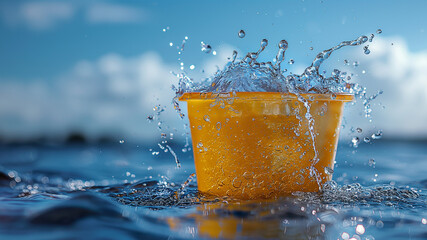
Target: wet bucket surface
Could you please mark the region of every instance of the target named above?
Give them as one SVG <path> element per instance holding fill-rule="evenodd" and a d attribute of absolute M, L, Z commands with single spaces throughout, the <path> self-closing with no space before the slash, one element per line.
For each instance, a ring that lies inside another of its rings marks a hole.
<path fill-rule="evenodd" d="M 310 173 L 316 148 L 318 161 L 314 166 L 321 184 L 332 179 L 333 167 L 344 103 L 353 100 L 353 96 L 349 94 L 314 94 L 300 94 L 310 105 L 310 113 L 314 121 L 314 146 L 312 135 L 309 129 L 309 122 L 306 118 L 307 109 L 295 94 L 287 94 L 267 92 L 238 92 L 233 94 L 191 93 L 185 93 L 179 100 L 187 102 L 188 108 L 198 186 L 199 191 L 218 196 L 226 196 L 239 199 L 266 199 L 289 195 L 294 191 L 315 192 L 319 190 L 319 185 L 314 175 Z"/>

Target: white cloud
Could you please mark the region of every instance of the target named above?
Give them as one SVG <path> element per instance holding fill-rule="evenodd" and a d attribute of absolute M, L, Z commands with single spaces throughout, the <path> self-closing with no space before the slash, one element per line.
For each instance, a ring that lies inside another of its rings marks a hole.
<path fill-rule="evenodd" d="M 45 30 L 54 28 L 60 23 L 73 19 L 74 17 L 83 16 L 87 22 L 95 24 L 106 23 L 123 23 L 140 22 L 146 20 L 148 16 L 147 12 L 140 8 L 136 8 L 118 4 L 113 4 L 102 2 L 92 3 L 88 1 L 40 1 L 20 2 L 17 1 L 13 2 L 0 4 L 1 16 L 2 21 L 10 26 L 19 26 L 24 25 L 33 30 Z"/>
<path fill-rule="evenodd" d="M 68 2 L 59 1 L 51 2 L 42 2 L 25 2 L 20 4 L 4 5 L 2 7 L 2 13 L 3 19 L 7 24 L 15 26 L 18 25 L 25 24 L 32 29 L 39 30 L 44 30 L 53 27 L 58 23 L 62 21 L 67 20 L 73 17 L 75 13 L 75 6 Z"/>
<path fill-rule="evenodd" d="M 133 8 L 114 4 L 100 3 L 90 5 L 87 9 L 86 16 L 88 21 L 92 23 L 117 23 L 136 22 L 142 20 L 146 20 L 147 14 L 140 9 Z"/>
<path fill-rule="evenodd" d="M 150 140 L 159 136 L 156 123 L 149 123 L 145 120 L 149 114 L 153 114 L 153 106 L 160 104 L 167 107 L 167 111 L 161 115 L 162 120 L 172 120 L 171 128 L 178 124 L 178 116 L 173 110 L 170 104 L 173 96 L 171 85 L 177 79 L 169 72 L 173 67 L 164 63 L 157 53 L 146 53 L 136 57 L 127 59 L 115 54 L 105 55 L 95 62 L 81 61 L 68 73 L 63 75 L 53 84 L 46 81 L 33 81 L 27 84 L 4 80 L 0 82 L 0 134 L 18 139 L 26 139 L 41 136 L 64 137 L 71 132 L 76 131 L 82 132 L 93 138 L 101 137 L 105 134 L 115 134 L 114 137 L 127 139 Z M 165 129 L 165 132 L 172 132 L 172 129 Z"/>
<path fill-rule="evenodd" d="M 379 90 L 383 90 L 385 92 L 372 102 L 373 106 L 373 125 L 350 112 L 356 110 L 356 108 L 349 108 L 347 120 L 350 126 L 362 126 L 366 128 L 371 128 L 374 126 L 378 129 L 384 129 L 384 136 L 401 138 L 414 137 L 426 138 L 427 134 L 427 128 L 425 124 L 427 121 L 427 50 L 418 52 L 411 52 L 405 40 L 399 37 L 384 38 L 379 36 L 373 42 L 369 44 L 370 54 L 365 56 L 359 48 L 355 54 L 360 63 L 359 70 L 365 70 L 367 74 L 360 74 L 356 81 L 367 88 L 368 92 L 374 93 Z"/>

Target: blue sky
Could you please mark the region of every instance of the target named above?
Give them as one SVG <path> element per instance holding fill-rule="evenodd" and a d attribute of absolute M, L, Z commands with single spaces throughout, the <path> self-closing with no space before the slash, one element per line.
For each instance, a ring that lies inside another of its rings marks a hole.
<path fill-rule="evenodd" d="M 24 79 L 34 77 L 50 78 L 68 70 L 74 63 L 82 59 L 93 60 L 107 53 L 112 52 L 127 56 L 135 56 L 142 52 L 155 50 L 168 62 L 174 61 L 166 44 L 179 41 L 185 36 L 190 36 L 189 44 L 196 46 L 187 55 L 196 62 L 201 60 L 204 56 L 198 52 L 198 44 L 202 41 L 208 42 L 214 47 L 226 43 L 238 47 L 246 52 L 256 48 L 261 38 L 268 38 L 272 44 L 286 38 L 290 44 L 289 53 L 294 59 L 309 62 L 315 53 L 306 50 L 312 45 L 318 51 L 344 40 L 354 38 L 359 35 L 373 32 L 378 28 L 384 29 L 383 35 L 397 35 L 404 36 L 412 51 L 418 51 L 426 48 L 424 39 L 427 39 L 427 23 L 424 11 L 427 7 L 427 1 L 413 1 L 407 3 L 396 1 L 319 1 L 140 1 L 54 1 L 69 6 L 71 13 L 64 17 L 45 17 L 49 23 L 37 25 L 31 22 L 44 20 L 28 19 L 19 21 L 20 16 L 7 16 L 6 12 L 35 2 L 31 1 L 2 1 L 2 20 L 1 26 L 2 43 L 0 47 L 0 71 L 4 77 Z M 88 17 L 90 9 L 103 4 L 121 6 L 139 17 L 92 20 Z M 245 39 L 237 39 L 237 33 L 242 28 L 248 33 Z M 276 49 L 270 47 L 264 55 L 273 55 Z M 167 26 L 172 29 L 165 35 L 161 30 Z M 53 1 L 37 1 L 36 4 L 51 3 Z M 6 18 L 17 18 L 17 24 Z"/>
<path fill-rule="evenodd" d="M 146 131 L 149 127 L 145 120 L 156 99 L 163 96 L 173 81 L 168 72 L 178 66 L 176 46 L 185 36 L 189 37 L 183 57 L 186 67 L 195 64 L 194 76 L 198 76 L 201 70 L 223 64 L 233 49 L 238 49 L 241 54 L 258 49 L 261 38 L 269 39 L 270 45 L 260 59 L 272 59 L 277 51 L 276 43 L 283 39 L 289 41 L 288 58 L 294 59 L 296 64 L 287 67 L 296 71 L 309 64 L 317 53 L 342 41 L 373 33 L 379 28 L 384 32 L 374 38 L 382 44 L 379 48 L 382 55 L 362 56 L 362 48 L 344 50 L 328 63 L 332 67 L 344 58 L 360 60 L 364 70 L 395 52 L 403 51 L 404 61 L 420 60 L 417 68 L 404 64 L 407 69 L 402 77 L 415 75 L 414 83 L 423 76 L 424 56 L 427 49 L 427 17 L 425 17 L 426 1 L 332 1 L 328 0 L 304 1 L 56 1 L 1 1 L 0 6 L 0 78 L 3 94 L 0 98 L 0 135 L 18 139 L 34 137 L 38 135 L 65 135 L 74 129 L 95 135 L 110 131 L 119 136 L 140 139 L 146 138 Z M 373 92 L 386 85 L 373 69 L 365 79 L 380 79 L 374 83 L 369 83 Z M 218 53 L 217 57 L 200 52 L 200 41 L 208 42 Z M 60 117 L 64 108 L 75 112 L 65 119 Z M 372 128 L 381 128 L 381 119 L 389 119 L 391 115 L 387 112 Z M 246 30 L 246 37 L 241 39 L 236 35 L 240 29 Z M 172 113 L 164 117 L 172 122 L 176 120 Z M 425 120 L 425 115 L 414 114 L 413 118 Z M 141 72 L 141 64 L 152 66 Z M 158 101 L 165 106 L 169 103 L 167 99 Z M 95 116 L 96 109 L 107 109 Z M 150 89 L 155 84 L 160 85 L 157 90 Z M 421 136 L 427 136 L 427 130 L 423 130 Z M 418 97 L 413 102 L 425 100 Z M 392 49 L 390 42 L 397 44 Z M 165 33 L 161 30 L 170 27 Z M 168 46 L 171 41 L 175 47 Z M 392 125 L 384 128 L 394 129 Z M 98 121 L 107 121 L 103 125 Z M 397 131 L 394 135 L 402 134 Z"/>

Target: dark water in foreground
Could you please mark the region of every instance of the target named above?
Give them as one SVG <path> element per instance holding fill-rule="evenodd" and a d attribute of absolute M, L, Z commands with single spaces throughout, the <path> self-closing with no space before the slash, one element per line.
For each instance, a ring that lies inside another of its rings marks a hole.
<path fill-rule="evenodd" d="M 338 186 L 329 185 L 323 194 L 300 194 L 294 197 L 267 202 L 251 202 L 217 199 L 207 196 L 199 196 L 196 190 L 196 182 L 191 182 L 188 187 L 180 190 L 181 186 L 194 171 L 191 153 L 180 154 L 182 168 L 178 170 L 170 153 L 162 153 L 154 157 L 146 147 L 140 147 L 133 144 L 52 146 L 48 147 L 26 146 L 0 146 L 0 239 L 171 239 L 206 238 L 259 238 L 314 239 L 427 239 L 427 174 L 427 142 L 400 142 L 378 141 L 374 144 L 363 144 L 356 151 L 342 142 L 337 155 L 337 166 L 333 175 Z"/>

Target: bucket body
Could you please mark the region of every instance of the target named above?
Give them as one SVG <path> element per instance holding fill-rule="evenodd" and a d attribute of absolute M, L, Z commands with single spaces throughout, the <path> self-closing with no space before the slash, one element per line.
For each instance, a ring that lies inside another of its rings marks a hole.
<path fill-rule="evenodd" d="M 196 172 L 199 191 L 216 196 L 225 196 L 240 199 L 267 199 L 285 196 L 297 191 L 310 192 L 317 192 L 323 183 L 332 179 L 335 157 L 344 103 L 353 100 L 353 95 L 346 94 L 300 94 L 308 104 L 299 101 L 297 95 L 267 92 L 238 92 L 221 94 L 205 93 L 185 93 L 179 100 L 187 102 Z M 312 122 L 306 118 L 307 109 L 305 105 L 309 106 Z"/>

